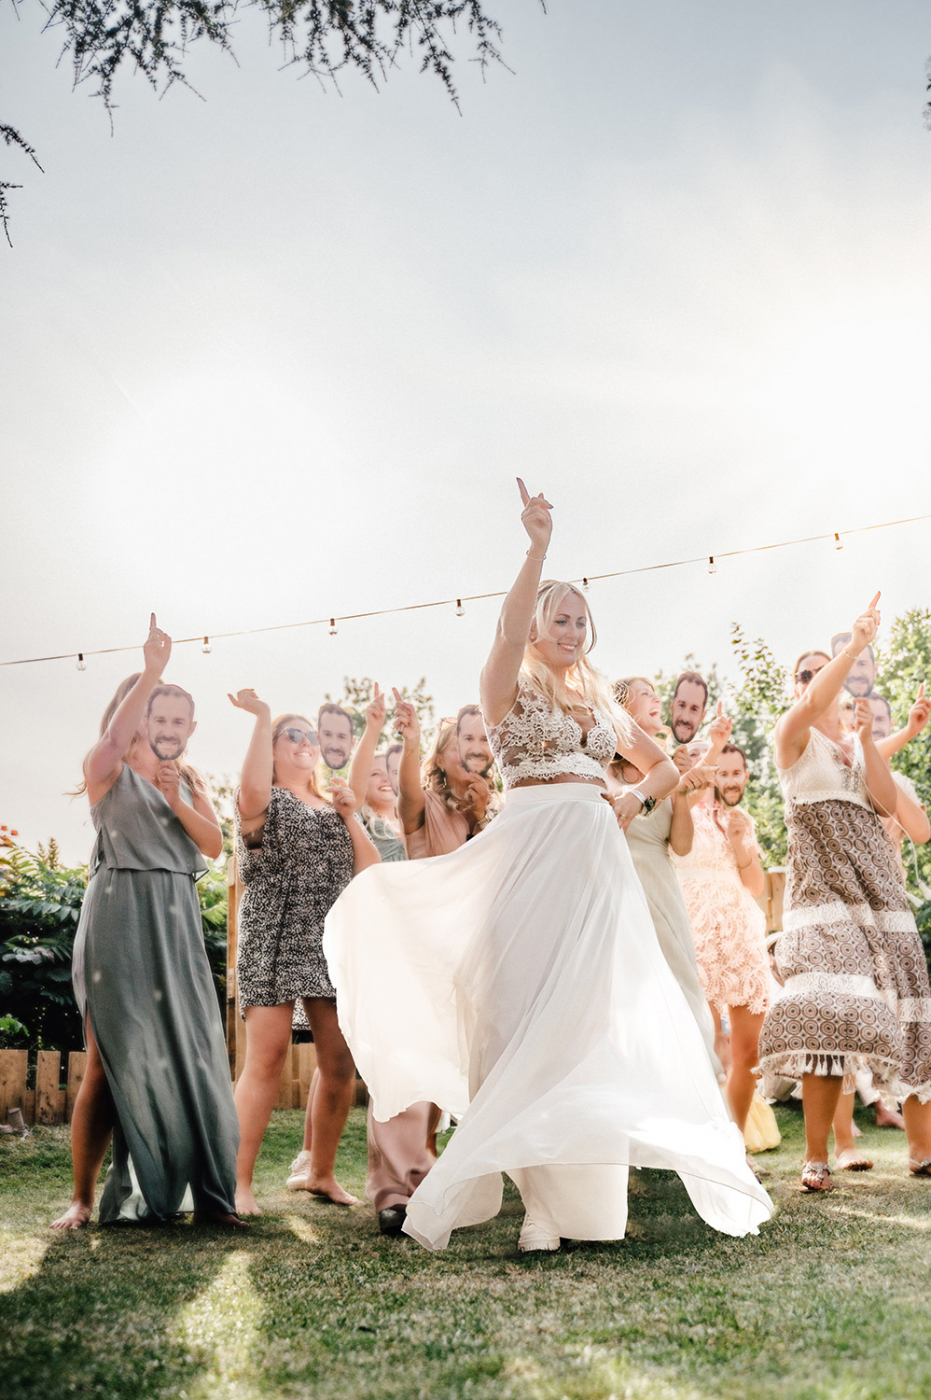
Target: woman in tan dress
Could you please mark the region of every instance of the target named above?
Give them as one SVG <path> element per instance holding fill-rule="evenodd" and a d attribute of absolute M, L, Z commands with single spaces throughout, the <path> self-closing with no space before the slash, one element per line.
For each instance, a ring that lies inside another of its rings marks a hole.
<path fill-rule="evenodd" d="M 830 660 L 821 653 L 807 653 L 797 663 L 794 704 L 775 726 L 776 761 L 785 797 L 789 841 L 785 924 L 776 957 L 783 985 L 766 1016 L 760 1042 L 760 1062 L 765 1072 L 802 1080 L 807 1140 L 801 1183 L 807 1191 L 829 1190 L 828 1137 L 842 1087 L 851 1089 L 856 1071 L 869 1068 L 879 1089 L 903 1101 L 911 1174 L 931 1177 L 931 1001 L 925 957 L 891 846 L 879 819 L 895 811 L 897 787 L 871 736 L 872 713 L 867 702 L 858 705 L 856 734 L 843 728 L 838 701 L 849 670 L 879 629 L 878 595 L 853 626 L 850 643 Z"/>

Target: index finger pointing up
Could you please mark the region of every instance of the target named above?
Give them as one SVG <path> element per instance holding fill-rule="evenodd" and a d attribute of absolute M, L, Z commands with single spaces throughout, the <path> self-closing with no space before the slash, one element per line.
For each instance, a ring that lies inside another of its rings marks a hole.
<path fill-rule="evenodd" d="M 529 502 L 531 498 L 521 478 L 517 477 L 516 479 L 518 484 L 521 496 L 522 503 L 525 507 Z"/>
<path fill-rule="evenodd" d="M 156 630 L 156 616 L 153 611 L 150 615 L 150 631 Z"/>
<path fill-rule="evenodd" d="M 877 591 L 877 592 L 871 601 L 868 607 L 868 611 L 872 611 L 876 608 L 878 603 L 881 596 L 881 591 Z"/>

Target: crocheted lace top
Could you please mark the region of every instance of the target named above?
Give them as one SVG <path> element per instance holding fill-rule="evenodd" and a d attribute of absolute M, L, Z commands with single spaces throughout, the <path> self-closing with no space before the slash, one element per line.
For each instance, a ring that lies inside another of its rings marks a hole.
<path fill-rule="evenodd" d="M 813 727 L 809 732 L 809 741 L 804 751 L 789 769 L 777 769 L 786 802 L 807 803 L 830 800 L 840 800 L 870 808 L 865 778 L 865 772 L 862 752 L 859 742 L 855 743 L 852 763 L 848 766 L 844 761 L 841 748 Z"/>
<path fill-rule="evenodd" d="M 586 734 L 576 720 L 559 710 L 554 710 L 543 696 L 520 680 L 516 699 L 509 712 L 499 724 L 488 728 L 488 738 L 506 790 L 527 779 L 544 781 L 567 775 L 588 779 L 601 779 L 616 750 L 616 735 L 609 717 L 593 709 L 594 724 Z"/>

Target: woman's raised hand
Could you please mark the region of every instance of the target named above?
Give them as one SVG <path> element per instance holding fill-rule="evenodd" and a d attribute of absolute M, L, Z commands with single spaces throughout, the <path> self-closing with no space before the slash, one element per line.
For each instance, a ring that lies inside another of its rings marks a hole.
<path fill-rule="evenodd" d="M 235 696 L 228 692 L 228 697 L 234 706 L 258 717 L 270 716 L 270 706 L 258 697 L 254 689 L 246 688 L 238 691 Z"/>
<path fill-rule="evenodd" d="M 865 698 L 861 698 L 856 701 L 854 716 L 854 728 L 862 743 L 872 739 L 873 712 L 869 700 Z"/>
<path fill-rule="evenodd" d="M 716 714 L 709 726 L 707 736 L 713 749 L 721 750 L 729 742 L 734 721 L 724 713 L 722 700 L 718 700 Z"/>
<path fill-rule="evenodd" d="M 373 697 L 364 712 L 367 727 L 375 728 L 379 734 L 384 726 L 386 715 L 386 698 L 380 691 L 379 684 L 375 682 Z"/>
<path fill-rule="evenodd" d="M 924 681 L 919 688 L 915 701 L 910 709 L 907 727 L 911 737 L 915 737 L 924 730 L 931 714 L 931 699 L 925 696 Z"/>
<path fill-rule="evenodd" d="M 170 658 L 172 644 L 169 635 L 157 627 L 154 611 L 150 616 L 150 628 L 148 636 L 143 648 L 145 668 L 146 672 L 157 677 L 161 676 Z"/>
<path fill-rule="evenodd" d="M 881 593 L 877 591 L 864 613 L 857 618 L 852 627 L 849 654 L 857 655 L 868 645 L 873 641 L 879 629 L 880 621 L 880 613 L 878 609 L 878 605 Z"/>
<path fill-rule="evenodd" d="M 517 477 L 523 508 L 521 520 L 530 539 L 531 547 L 528 554 L 540 560 L 545 556 L 552 531 L 552 506 L 541 494 L 531 497 L 521 479 Z"/>
<path fill-rule="evenodd" d="M 330 795 L 333 807 L 344 820 L 348 820 L 362 804 L 364 795 L 357 795 L 347 782 L 340 777 L 334 776 L 331 784 Z"/>
<path fill-rule="evenodd" d="M 392 691 L 395 703 L 394 728 L 400 735 L 407 749 L 419 748 L 421 733 L 420 722 L 413 704 L 403 699 L 395 687 Z"/>

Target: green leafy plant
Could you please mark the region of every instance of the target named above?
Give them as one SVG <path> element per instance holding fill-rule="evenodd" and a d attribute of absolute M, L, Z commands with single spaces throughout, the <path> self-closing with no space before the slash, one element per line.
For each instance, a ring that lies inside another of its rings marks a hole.
<path fill-rule="evenodd" d="M 87 878 L 86 868 L 63 868 L 54 839 L 37 854 L 31 854 L 12 842 L 5 844 L 0 859 L 0 1007 L 10 1007 L 20 1030 L 8 1028 L 3 1032 L 10 1043 L 38 1048 L 71 1048 L 82 1044 L 82 1030 L 71 988 L 71 965 L 73 945 Z"/>

